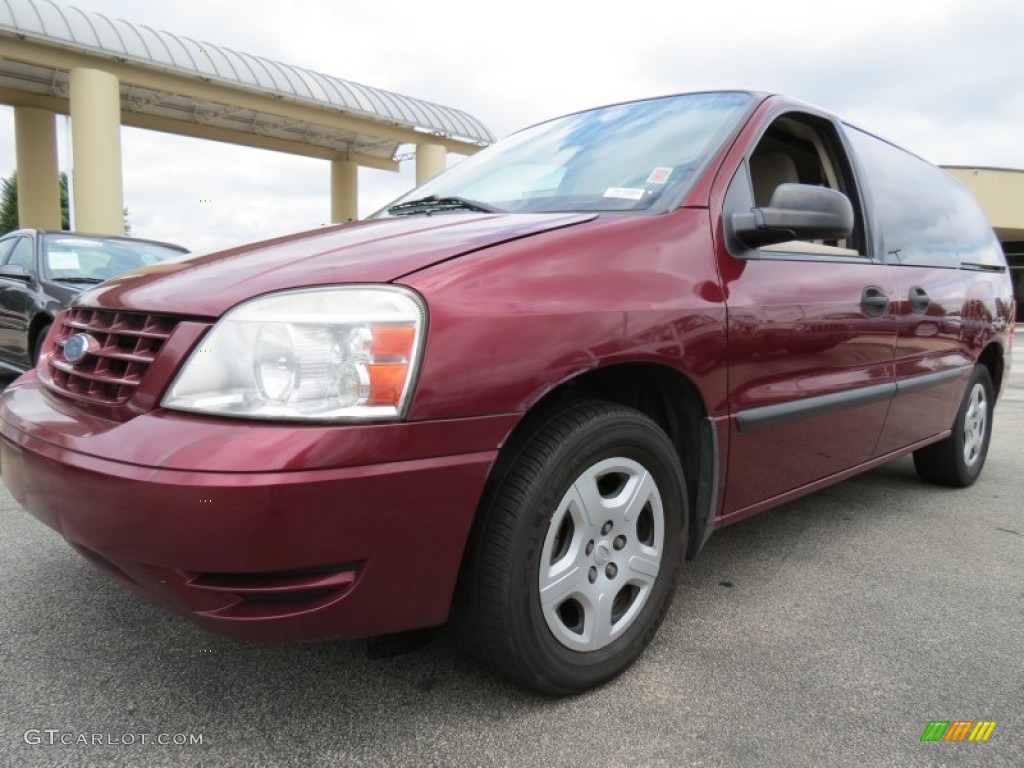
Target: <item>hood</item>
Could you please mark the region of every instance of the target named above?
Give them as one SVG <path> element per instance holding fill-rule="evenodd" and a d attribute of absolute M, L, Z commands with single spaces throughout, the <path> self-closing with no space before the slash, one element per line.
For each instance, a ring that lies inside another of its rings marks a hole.
<path fill-rule="evenodd" d="M 596 214 L 445 214 L 429 216 L 394 217 L 326 228 L 261 242 L 212 254 L 186 257 L 128 273 L 81 294 L 75 305 L 216 318 L 236 304 L 254 296 L 299 287 L 348 283 L 388 282 L 448 259 L 505 242 L 596 219 Z"/>

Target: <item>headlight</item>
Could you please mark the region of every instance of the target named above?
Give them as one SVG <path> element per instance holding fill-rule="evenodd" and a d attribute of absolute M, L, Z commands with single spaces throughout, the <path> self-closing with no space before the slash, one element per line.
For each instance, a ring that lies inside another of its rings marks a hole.
<path fill-rule="evenodd" d="M 403 415 L 417 369 L 423 340 L 426 314 L 422 300 L 410 290 L 392 286 L 355 286 L 293 290 L 260 297 L 237 306 L 222 317 L 182 367 L 162 403 L 166 408 L 245 418 L 306 420 L 390 419 Z"/>

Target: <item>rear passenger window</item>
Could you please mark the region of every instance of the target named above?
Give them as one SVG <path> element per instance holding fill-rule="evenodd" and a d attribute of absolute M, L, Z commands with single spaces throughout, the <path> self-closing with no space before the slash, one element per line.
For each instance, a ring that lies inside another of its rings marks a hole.
<path fill-rule="evenodd" d="M 18 238 L 17 237 L 13 237 L 4 240 L 0 240 L 0 264 L 5 263 L 6 258 L 7 256 L 13 248 Z"/>
<path fill-rule="evenodd" d="M 864 170 L 865 184 L 872 196 L 872 207 L 882 231 L 887 261 L 903 265 L 954 268 L 961 266 L 957 240 L 958 229 L 953 220 L 961 217 L 956 208 L 963 203 L 963 195 L 969 196 L 956 181 L 945 172 L 908 152 L 847 125 L 849 139 Z M 969 206 L 976 207 L 971 198 Z"/>

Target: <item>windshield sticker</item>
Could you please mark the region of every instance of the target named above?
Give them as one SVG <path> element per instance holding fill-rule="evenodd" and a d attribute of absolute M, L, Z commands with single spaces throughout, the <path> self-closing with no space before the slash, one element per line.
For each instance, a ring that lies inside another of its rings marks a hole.
<path fill-rule="evenodd" d="M 51 250 L 48 254 L 49 266 L 51 270 L 80 270 L 80 261 L 78 253 L 73 251 L 59 251 Z"/>
<path fill-rule="evenodd" d="M 644 190 L 640 188 L 628 188 L 610 187 L 604 192 L 603 197 L 608 198 L 618 198 L 634 200 L 641 200 L 644 195 Z"/>
<path fill-rule="evenodd" d="M 667 182 L 672 172 L 673 168 L 663 167 L 658 167 L 653 169 L 646 181 L 652 184 L 663 184 Z"/>

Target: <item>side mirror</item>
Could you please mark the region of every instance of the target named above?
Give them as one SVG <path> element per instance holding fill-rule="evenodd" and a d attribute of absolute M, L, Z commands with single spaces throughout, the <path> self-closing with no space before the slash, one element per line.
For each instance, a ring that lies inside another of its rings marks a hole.
<path fill-rule="evenodd" d="M 747 212 L 737 212 L 732 215 L 732 225 L 735 235 L 745 244 L 753 248 L 795 240 L 809 240 L 814 239 L 835 240 L 847 237 L 853 232 L 854 218 L 852 205 L 844 194 L 830 188 L 793 183 L 783 183 L 776 188 L 767 207 L 754 208 Z"/>
<path fill-rule="evenodd" d="M 22 281 L 27 283 L 32 281 L 31 276 L 23 266 L 9 264 L 0 266 L 0 277 Z"/>

